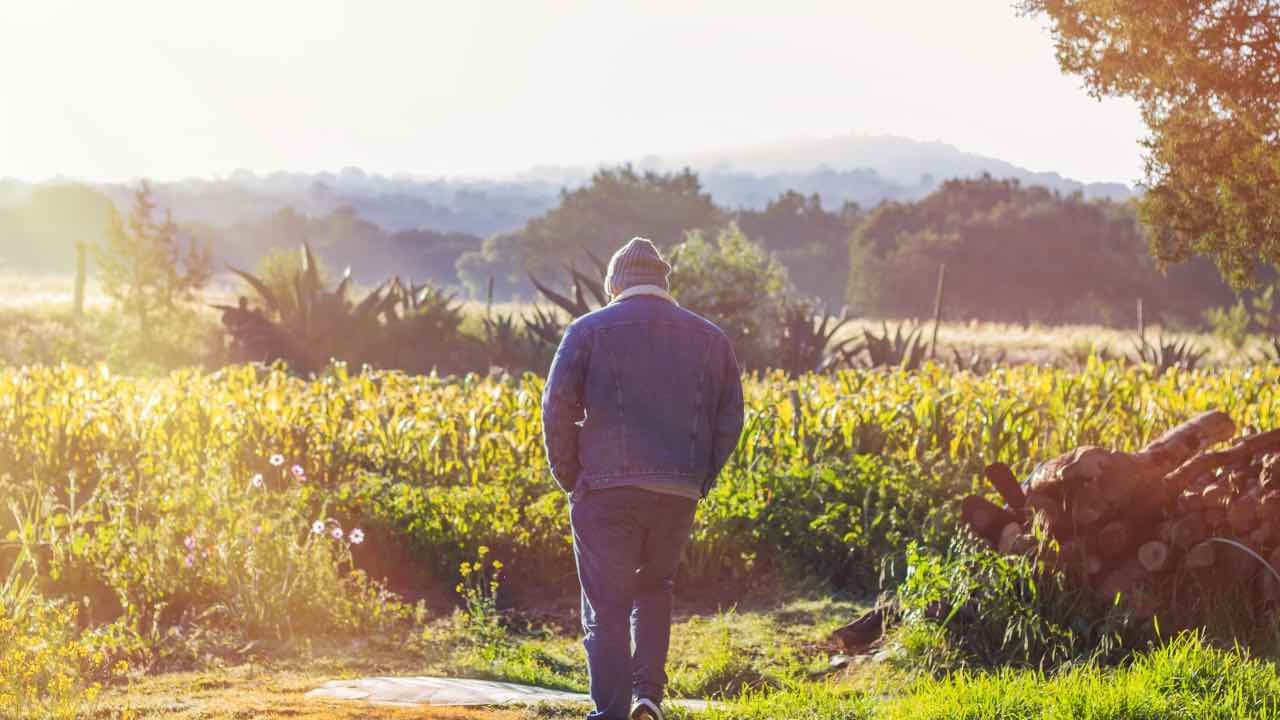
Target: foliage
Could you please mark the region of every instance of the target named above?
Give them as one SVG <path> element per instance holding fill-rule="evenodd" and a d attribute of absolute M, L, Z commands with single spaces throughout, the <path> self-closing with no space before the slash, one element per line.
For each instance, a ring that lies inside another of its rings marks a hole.
<path fill-rule="evenodd" d="M 946 678 L 926 680 L 881 706 L 875 717 L 890 720 L 1007 718 L 1011 720 L 1031 720 L 1043 718 L 1097 718 L 1101 720 L 1148 720 L 1153 718 L 1260 719 L 1276 716 L 1280 685 L 1272 663 L 1251 656 L 1240 648 L 1217 649 L 1195 634 L 1182 634 L 1145 653 L 1136 654 L 1132 663 L 1110 670 L 1091 665 L 1070 667 L 1055 673 L 1034 669 L 981 673 L 961 672 Z"/>
<path fill-rule="evenodd" d="M 946 264 L 946 314 L 953 318 L 971 318 L 1020 323 L 1075 323 L 1129 325 L 1137 298 L 1170 320 L 1198 321 L 1205 307 L 1224 304 L 1234 297 L 1209 261 L 1201 260 L 1174 266 L 1163 276 L 1146 251 L 1146 240 L 1130 206 L 1104 201 L 1087 201 L 1078 195 L 1062 196 L 1041 187 L 1022 187 L 1017 181 L 986 177 L 947 181 L 935 192 L 915 203 L 887 202 L 872 211 L 853 237 L 850 260 L 849 302 L 860 314 L 882 317 L 928 317 L 932 311 L 939 265 Z"/>
<path fill-rule="evenodd" d="M 838 213 L 823 210 L 821 198 L 815 193 L 807 197 L 790 189 L 769 201 L 763 211 L 739 210 L 733 219 L 746 235 L 774 254 L 787 270 L 788 275 L 796 286 L 831 307 L 838 307 L 845 302 L 847 293 L 849 241 L 851 234 L 864 217 L 857 204 L 848 203 Z"/>
<path fill-rule="evenodd" d="M 856 349 L 866 352 L 866 362 L 869 367 L 896 368 L 907 370 L 917 370 L 924 360 L 927 348 L 923 338 L 923 326 L 905 321 L 895 327 L 891 335 L 887 323 L 882 323 L 882 333 L 878 335 L 867 329 L 863 330 L 864 341 Z"/>
<path fill-rule="evenodd" d="M 1161 334 L 1154 343 L 1149 340 L 1143 335 L 1134 340 L 1134 345 L 1140 362 L 1152 368 L 1156 375 L 1161 375 L 1171 368 L 1188 369 L 1195 369 L 1207 354 L 1206 350 L 1197 346 L 1190 339 L 1167 339 Z"/>
<path fill-rule="evenodd" d="M 242 299 L 239 307 L 218 306 L 224 313 L 223 321 L 233 338 L 233 356 L 238 360 L 272 361 L 284 360 L 298 373 L 316 372 L 333 360 L 362 365 L 427 372 L 440 367 L 447 370 L 468 366 L 459 332 L 463 315 L 451 296 L 430 285 L 404 285 L 397 276 L 374 290 L 356 304 L 347 297 L 353 284 L 349 270 L 333 290 L 326 290 L 323 275 L 308 243 L 303 244 L 298 265 L 284 270 L 280 277 L 260 277 L 232 268 L 256 292 L 263 311 L 254 310 Z"/>
<path fill-rule="evenodd" d="M 184 249 L 179 238 L 179 229 L 167 211 L 162 223 L 153 219 L 156 208 L 149 183 L 143 181 L 134 194 L 134 203 L 127 222 L 114 213 L 105 240 L 95 247 L 95 257 L 104 292 L 119 303 L 124 313 L 137 320 L 143 341 L 151 341 L 153 318 L 173 312 L 179 304 L 190 300 L 208 281 L 211 271 L 211 258 L 209 248 L 189 240 Z"/>
<path fill-rule="evenodd" d="M 1229 308 L 1212 308 L 1205 311 L 1205 318 L 1211 327 L 1214 335 L 1220 338 L 1234 350 L 1238 352 L 1248 343 L 1251 318 L 1249 311 L 1243 300 L 1239 300 Z"/>
<path fill-rule="evenodd" d="M 723 224 L 723 213 L 702 189 L 696 175 L 688 170 L 673 174 L 637 171 L 626 165 L 615 169 L 602 169 L 595 173 L 588 184 L 571 191 L 562 191 L 559 206 L 529 222 L 516 234 L 520 265 L 526 272 L 541 275 L 572 262 L 584 249 L 600 257 L 609 257 L 625 240 L 638 235 L 652 239 L 659 247 L 668 248 L 680 241 L 686 231 L 709 232 Z"/>
<path fill-rule="evenodd" d="M 935 672 L 955 670 L 955 665 L 1043 667 L 1091 659 L 1113 659 L 1143 636 L 1118 609 L 1093 599 L 1088 589 L 1075 586 L 1063 574 L 1047 571 L 1035 558 L 1001 555 L 962 536 L 957 536 L 944 555 L 928 552 L 915 545 L 908 550 L 906 580 L 897 588 L 896 598 L 904 613 L 904 623 L 938 627 L 943 631 L 934 639 L 952 652 L 947 653 L 923 643 L 914 648 L 916 654 L 906 659 L 932 662 L 926 669 Z"/>
<path fill-rule="evenodd" d="M 1127 96 L 1137 101 L 1151 135 L 1143 141 L 1146 151 L 1146 191 L 1139 201 L 1143 220 L 1152 228 L 1152 248 L 1162 260 L 1177 262 L 1197 253 L 1213 256 L 1226 276 L 1238 287 L 1248 283 L 1261 263 L 1280 261 L 1280 242 L 1274 230 L 1280 219 L 1280 78 L 1273 70 L 1280 64 L 1280 15 L 1270 0 L 1139 0 L 1122 4 L 1101 0 L 1021 0 L 1024 12 L 1047 14 L 1054 34 L 1058 59 L 1063 71 L 1081 76 L 1093 96 Z"/>
<path fill-rule="evenodd" d="M 672 295 L 686 308 L 711 320 L 721 327 L 733 343 L 740 365 L 748 369 L 766 367 L 776 335 L 782 297 L 788 282 L 785 268 L 778 261 L 749 239 L 735 225 L 720 231 L 713 244 L 699 230 L 688 233 L 684 241 L 670 252 L 669 259 L 673 269 L 670 278 Z"/>
<path fill-rule="evenodd" d="M 847 326 L 849 319 L 847 314 L 843 314 L 838 318 L 818 312 L 817 304 L 809 301 L 797 301 L 784 298 L 781 304 L 781 316 L 777 351 L 773 355 L 771 364 L 790 373 L 797 374 L 829 369 L 839 364 L 854 342 L 852 337 L 837 341 L 836 336 Z"/>

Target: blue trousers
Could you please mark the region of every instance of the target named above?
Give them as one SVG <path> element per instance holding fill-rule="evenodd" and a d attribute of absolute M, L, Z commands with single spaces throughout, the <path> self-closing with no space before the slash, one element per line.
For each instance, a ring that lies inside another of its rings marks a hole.
<path fill-rule="evenodd" d="M 669 647 L 672 607 L 673 577 L 691 533 L 696 506 L 692 499 L 630 487 L 619 487 L 600 490 L 579 489 L 571 499 L 570 513 L 575 556 L 582 593 L 582 618 L 594 710 L 588 720 L 626 720 L 633 696 L 661 702 L 667 679 L 665 665 Z"/>

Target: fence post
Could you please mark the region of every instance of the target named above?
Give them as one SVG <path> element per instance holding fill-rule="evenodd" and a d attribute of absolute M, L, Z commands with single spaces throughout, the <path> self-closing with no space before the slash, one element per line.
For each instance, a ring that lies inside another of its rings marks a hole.
<path fill-rule="evenodd" d="M 73 314 L 76 319 L 82 318 L 84 312 L 85 292 L 87 269 L 87 247 L 85 241 L 77 241 L 76 246 L 76 263 L 73 308 Z"/>
<path fill-rule="evenodd" d="M 944 293 L 945 271 L 946 267 L 945 263 L 940 264 L 937 282 L 933 318 L 933 328 L 930 349 L 930 358 L 935 360 L 938 332 L 942 313 Z"/>

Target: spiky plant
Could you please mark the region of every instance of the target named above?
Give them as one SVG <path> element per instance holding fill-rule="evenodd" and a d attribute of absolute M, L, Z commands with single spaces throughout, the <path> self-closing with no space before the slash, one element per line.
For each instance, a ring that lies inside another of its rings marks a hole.
<path fill-rule="evenodd" d="M 778 344 L 774 357 L 779 367 L 792 374 L 824 370 L 840 364 L 840 360 L 856 340 L 851 337 L 835 343 L 835 337 L 850 321 L 846 311 L 837 317 L 823 313 L 819 314 L 812 302 L 803 300 L 783 300 Z"/>
<path fill-rule="evenodd" d="M 923 338 L 923 327 L 908 321 L 902 321 L 891 334 L 887 324 L 882 322 L 882 333 L 878 335 L 869 330 L 863 329 L 863 341 L 857 349 L 865 352 L 868 366 L 873 367 L 899 368 L 906 370 L 917 370 L 924 361 L 927 348 Z"/>
<path fill-rule="evenodd" d="M 1162 332 L 1154 344 L 1143 335 L 1139 335 L 1134 344 L 1139 361 L 1151 367 L 1155 375 L 1161 375 L 1171 368 L 1194 370 L 1207 354 L 1207 350 L 1196 345 L 1189 340 L 1166 340 Z"/>

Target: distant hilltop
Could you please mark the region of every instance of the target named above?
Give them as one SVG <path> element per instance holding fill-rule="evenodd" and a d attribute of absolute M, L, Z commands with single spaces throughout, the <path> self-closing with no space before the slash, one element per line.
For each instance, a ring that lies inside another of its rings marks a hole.
<path fill-rule="evenodd" d="M 489 178 L 433 178 L 408 174 L 380 175 L 349 166 L 336 172 L 305 173 L 289 172 L 256 173 L 240 169 L 222 178 L 195 178 L 154 184 L 159 203 L 172 210 L 176 220 L 226 226 L 258 220 L 287 207 L 308 215 L 319 215 L 350 206 L 359 216 L 391 231 L 424 228 L 484 236 L 516 229 L 558 204 L 560 190 L 586 184 L 596 167 L 542 166 L 513 176 Z M 836 210 L 850 201 L 868 209 L 886 200 L 914 201 L 937 189 L 946 179 L 972 177 L 986 173 L 998 178 L 1015 178 L 1025 186 L 1040 185 L 1064 194 L 1079 192 L 1089 199 L 1127 200 L 1134 192 L 1123 183 L 1083 183 L 1052 172 L 1034 172 L 1002 160 L 965 152 L 943 142 L 923 142 L 901 137 L 850 134 L 836 137 L 788 141 L 739 149 L 625 159 L 598 165 L 602 167 L 628 162 L 639 169 L 668 172 L 691 167 L 718 206 L 736 209 L 760 209 L 787 190 L 819 195 L 825 207 Z M 13 180 L 0 180 L 0 207 L 24 202 L 35 185 Z M 128 206 L 131 186 L 89 182 L 120 207 Z"/>

